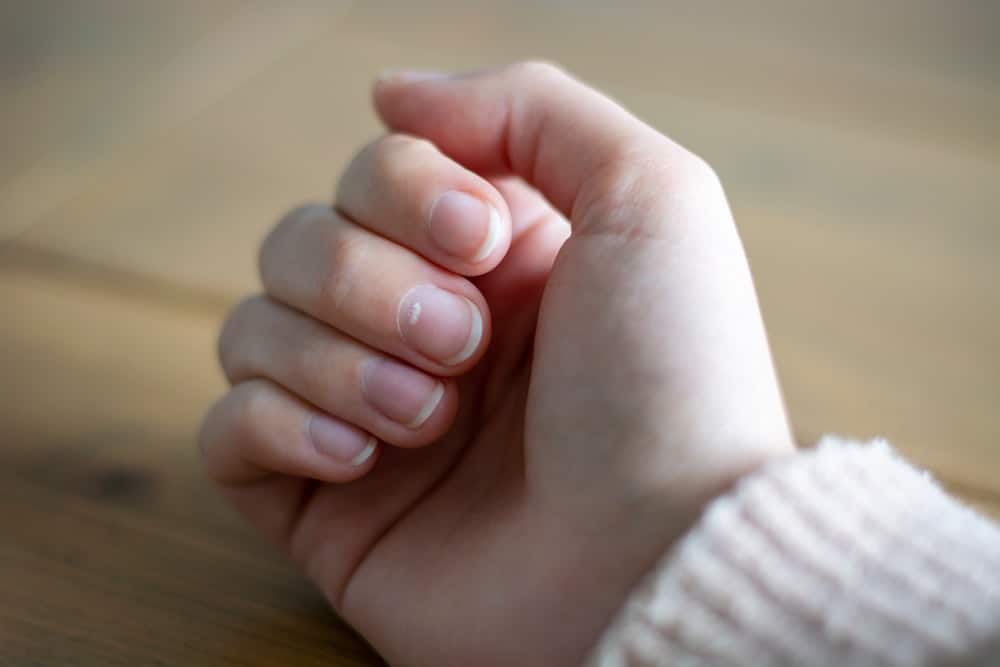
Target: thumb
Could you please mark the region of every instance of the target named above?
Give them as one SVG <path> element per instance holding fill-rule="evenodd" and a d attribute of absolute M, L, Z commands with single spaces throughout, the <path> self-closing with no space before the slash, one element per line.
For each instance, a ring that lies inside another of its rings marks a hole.
<path fill-rule="evenodd" d="M 626 195 L 634 205 L 637 195 L 662 196 L 662 174 L 649 171 L 652 164 L 669 167 L 675 182 L 687 172 L 711 172 L 701 160 L 648 126 L 607 97 L 547 63 L 528 62 L 479 73 L 450 76 L 426 72 L 400 72 L 383 75 L 374 89 L 375 108 L 387 125 L 394 130 L 426 137 L 459 163 L 485 174 L 514 173 L 535 187 L 577 227 L 591 222 L 590 209 L 596 204 L 615 204 L 619 195 Z M 620 222 L 604 209 L 599 217 L 604 226 Z M 642 182 L 655 180 L 656 187 L 646 193 Z M 641 222 L 632 217 L 629 224 Z"/>
<path fill-rule="evenodd" d="M 531 184 L 569 218 L 574 230 L 560 252 L 547 285 L 538 320 L 527 434 L 544 434 L 530 460 L 540 475 L 579 490 L 595 478 L 639 477 L 698 502 L 769 448 L 787 446 L 790 436 L 746 260 L 719 180 L 703 161 L 629 114 L 620 106 L 549 64 L 527 63 L 476 74 L 454 76 L 402 73 L 385 76 L 375 87 L 375 107 L 390 128 L 426 137 L 466 167 L 481 173 L 513 172 Z M 585 442 L 606 444 L 583 448 Z"/>

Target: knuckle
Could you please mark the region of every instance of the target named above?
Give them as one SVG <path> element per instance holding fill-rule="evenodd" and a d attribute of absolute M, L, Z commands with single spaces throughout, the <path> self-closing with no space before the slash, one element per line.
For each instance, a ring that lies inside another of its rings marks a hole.
<path fill-rule="evenodd" d="M 635 147 L 623 144 L 619 146 L 594 169 L 587 178 L 576 205 L 599 218 L 604 218 L 612 214 L 618 208 L 636 197 L 639 184 L 644 180 L 650 180 L 653 173 L 661 169 L 662 160 L 651 156 L 645 147 Z"/>
<path fill-rule="evenodd" d="M 329 217 L 332 211 L 328 205 L 317 203 L 306 203 L 295 207 L 283 215 L 262 241 L 258 253 L 258 266 L 260 274 L 265 277 L 268 273 L 268 268 L 273 265 L 280 265 L 281 249 L 287 246 L 287 241 L 298 227 L 303 224 Z"/>
<path fill-rule="evenodd" d="M 217 358 L 221 368 L 230 381 L 239 376 L 243 371 L 240 360 L 244 357 L 238 353 L 242 348 L 252 326 L 253 314 L 258 310 L 266 298 L 261 295 L 253 295 L 242 300 L 230 311 L 223 324 L 217 340 Z"/>
<path fill-rule="evenodd" d="M 203 459 L 208 460 L 214 448 L 212 446 L 216 439 L 216 425 L 219 420 L 219 416 L 223 409 L 226 402 L 229 398 L 229 393 L 227 395 L 219 399 L 211 406 L 206 414 L 201 421 L 196 438 L 196 443 L 199 451 Z"/>
<path fill-rule="evenodd" d="M 650 230 L 649 220 L 689 220 L 700 219 L 705 216 L 655 215 L 635 215 L 636 211 L 650 212 L 668 210 L 674 213 L 691 206 L 692 202 L 724 200 L 721 184 L 715 171 L 703 158 L 663 138 L 659 141 L 643 141 L 622 144 L 588 179 L 582 195 L 577 204 L 585 214 L 584 227 L 596 229 L 624 231 L 629 234 L 643 235 Z M 654 235 L 658 225 L 652 225 Z"/>
<path fill-rule="evenodd" d="M 326 343 L 318 341 L 303 341 L 293 356 L 287 371 L 291 380 L 290 384 L 301 388 L 301 395 L 312 397 L 320 404 L 327 404 L 331 397 L 331 390 L 339 390 L 339 383 L 335 382 L 331 383 L 331 379 L 335 377 L 332 346 Z"/>
<path fill-rule="evenodd" d="M 328 211 L 329 207 L 324 204 L 316 202 L 308 202 L 295 206 L 279 219 L 278 227 L 290 227 L 322 217 Z"/>
<path fill-rule="evenodd" d="M 393 173 L 395 167 L 401 163 L 411 159 L 424 159 L 428 155 L 437 151 L 433 143 L 425 138 L 399 133 L 386 135 L 372 146 L 372 161 L 376 173 L 381 175 Z"/>
<path fill-rule="evenodd" d="M 320 295 L 322 310 L 330 309 L 331 316 L 344 309 L 345 304 L 350 297 L 358 282 L 357 276 L 363 265 L 368 250 L 362 234 L 353 233 L 346 225 L 339 225 L 331 239 L 326 263 L 320 281 Z"/>
<path fill-rule="evenodd" d="M 671 180 L 679 186 L 700 191 L 712 188 L 721 187 L 721 182 L 715 170 L 705 159 L 694 153 L 682 149 L 673 161 Z"/>
<path fill-rule="evenodd" d="M 251 380 L 241 384 L 232 390 L 233 403 L 230 424 L 231 431 L 234 441 L 250 448 L 258 446 L 263 432 L 262 421 L 269 412 L 273 403 L 273 395 L 267 383 L 262 380 Z"/>
<path fill-rule="evenodd" d="M 358 200 L 360 193 L 367 192 L 369 188 L 357 188 L 358 183 L 390 183 L 405 177 L 407 166 L 414 162 L 425 162 L 430 154 L 439 152 L 433 143 L 423 138 L 401 133 L 392 133 L 380 137 L 367 144 L 354 156 L 338 180 L 335 196 L 338 205 L 349 209 L 363 207 Z"/>
<path fill-rule="evenodd" d="M 686 149 L 670 142 L 651 150 L 649 145 L 644 146 L 621 160 L 621 171 L 629 176 L 639 194 L 672 202 L 707 201 L 703 198 L 721 196 L 721 183 L 715 171 L 707 161 Z"/>
<path fill-rule="evenodd" d="M 262 411 L 267 409 L 268 395 L 266 382 L 253 380 L 238 384 L 213 405 L 203 420 L 197 436 L 197 445 L 204 460 L 210 477 L 216 481 L 223 482 L 225 477 L 225 450 L 229 449 L 226 443 L 233 444 L 243 449 L 256 447 L 260 439 Z"/>
<path fill-rule="evenodd" d="M 510 66 L 510 70 L 511 74 L 515 79 L 536 82 L 550 82 L 567 79 L 569 76 L 565 70 L 557 64 L 550 61 L 542 60 L 528 60 L 516 63 Z"/>

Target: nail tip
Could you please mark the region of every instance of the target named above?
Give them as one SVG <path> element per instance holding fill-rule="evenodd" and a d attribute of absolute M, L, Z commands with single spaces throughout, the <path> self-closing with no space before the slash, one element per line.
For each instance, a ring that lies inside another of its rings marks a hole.
<path fill-rule="evenodd" d="M 414 419 L 406 425 L 411 429 L 416 429 L 420 427 L 427 421 L 437 408 L 443 398 L 444 392 L 444 386 L 441 382 L 437 382 L 431 396 Z"/>
<path fill-rule="evenodd" d="M 491 255 L 495 249 L 499 240 L 500 234 L 501 218 L 498 210 L 493 205 L 488 205 L 489 211 L 489 215 L 487 235 L 476 254 L 472 259 L 473 263 L 482 261 Z"/>
<path fill-rule="evenodd" d="M 377 447 L 377 439 L 372 436 L 368 440 L 363 450 L 356 455 L 350 462 L 351 465 L 356 467 L 361 465 L 370 459 Z"/>
<path fill-rule="evenodd" d="M 467 305 L 470 309 L 472 323 L 469 337 L 464 348 L 459 353 L 448 359 L 444 363 L 450 366 L 461 364 L 470 358 L 477 350 L 481 341 L 483 332 L 483 320 L 482 315 L 478 307 L 466 298 Z"/>

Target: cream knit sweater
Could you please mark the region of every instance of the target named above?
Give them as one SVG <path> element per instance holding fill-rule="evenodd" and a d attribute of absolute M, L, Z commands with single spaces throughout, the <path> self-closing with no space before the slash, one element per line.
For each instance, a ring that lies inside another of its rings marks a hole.
<path fill-rule="evenodd" d="M 741 481 L 731 493 L 713 502 L 696 525 L 669 553 L 633 594 L 588 659 L 590 667 L 703 666 L 852 666 L 1000 665 L 1000 528 L 944 493 L 928 475 L 903 462 L 884 441 L 864 445 L 827 437 L 818 447 L 777 462 Z"/>

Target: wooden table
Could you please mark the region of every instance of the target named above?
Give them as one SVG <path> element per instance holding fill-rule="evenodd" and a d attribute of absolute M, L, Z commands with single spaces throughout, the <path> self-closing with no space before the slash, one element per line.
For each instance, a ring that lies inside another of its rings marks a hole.
<path fill-rule="evenodd" d="M 327 198 L 337 172 L 357 145 L 378 130 L 366 102 L 371 76 L 386 66 L 474 67 L 537 55 L 562 62 L 713 162 L 725 181 L 751 258 L 793 419 L 804 443 L 827 431 L 886 436 L 969 502 L 1000 518 L 1000 89 L 996 5 L 923 2 L 845 3 L 807 10 L 793 1 L 672 8 L 649 4 L 630 10 L 566 3 L 499 3 L 497 8 L 390 8 L 381 3 L 105 2 L 5 4 L 0 10 L 0 123 L 0 421 L 0 663 L 7 665 L 367 665 L 378 663 L 295 571 L 254 537 L 214 495 L 199 469 L 192 436 L 205 406 L 224 389 L 212 353 L 215 332 L 226 307 L 254 286 L 254 247 L 273 220 L 294 202 Z"/>

